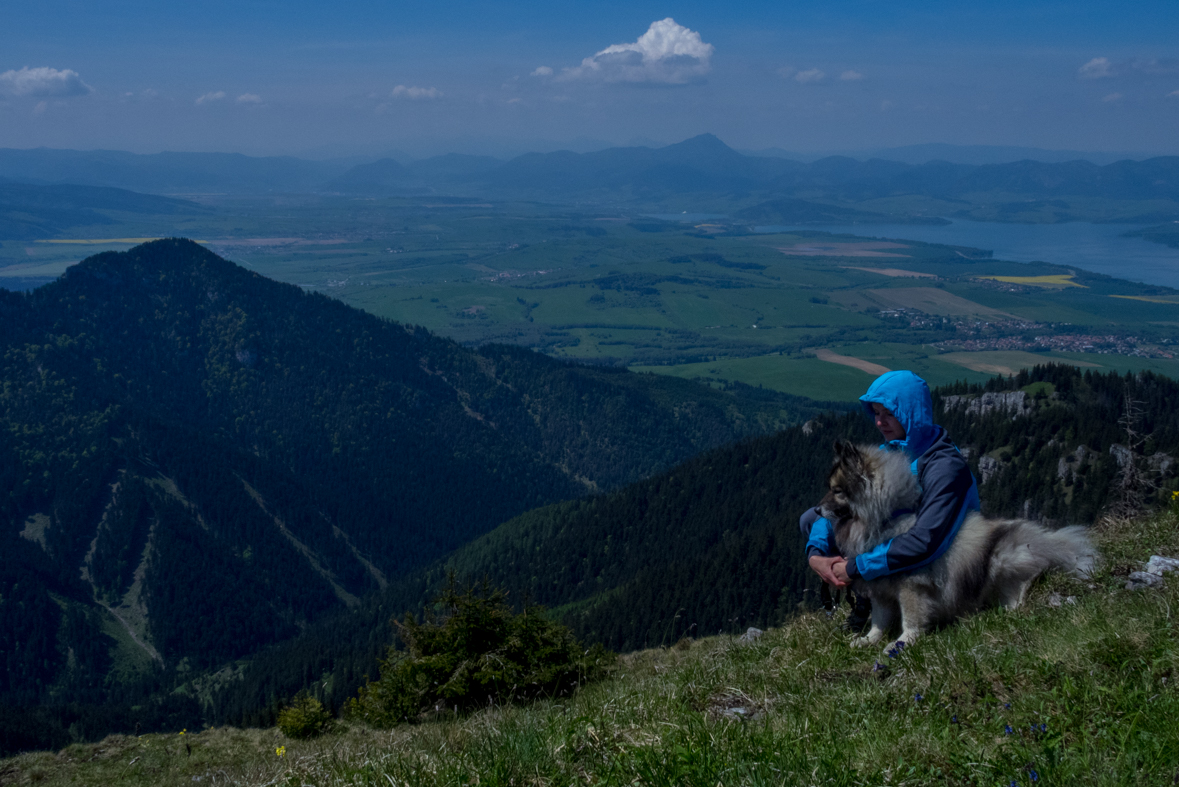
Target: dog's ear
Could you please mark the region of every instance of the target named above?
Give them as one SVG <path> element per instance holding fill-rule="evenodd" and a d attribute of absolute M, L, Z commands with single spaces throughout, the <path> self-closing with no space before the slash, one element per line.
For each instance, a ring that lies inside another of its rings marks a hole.
<path fill-rule="evenodd" d="M 862 456 L 857 448 L 849 441 L 841 440 L 837 440 L 834 445 L 836 455 L 839 460 L 853 466 L 859 466 L 862 462 Z"/>

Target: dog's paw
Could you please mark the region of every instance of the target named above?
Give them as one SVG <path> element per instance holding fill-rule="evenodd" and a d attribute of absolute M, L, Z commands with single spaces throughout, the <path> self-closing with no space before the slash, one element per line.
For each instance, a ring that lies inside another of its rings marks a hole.
<path fill-rule="evenodd" d="M 874 644 L 868 636 L 862 636 L 854 639 L 850 643 L 852 647 L 859 648 L 869 646 Z"/>

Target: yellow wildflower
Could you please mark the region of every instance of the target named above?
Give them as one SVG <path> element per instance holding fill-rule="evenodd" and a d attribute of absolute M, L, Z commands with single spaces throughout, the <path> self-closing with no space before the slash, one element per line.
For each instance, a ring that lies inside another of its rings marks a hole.
<path fill-rule="evenodd" d="M 277 756 L 282 757 L 284 756 L 286 751 L 285 746 L 278 746 L 275 751 Z"/>

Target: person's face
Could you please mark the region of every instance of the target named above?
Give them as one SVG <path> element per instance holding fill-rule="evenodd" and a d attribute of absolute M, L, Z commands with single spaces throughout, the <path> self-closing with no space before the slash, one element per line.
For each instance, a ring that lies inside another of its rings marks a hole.
<path fill-rule="evenodd" d="M 906 432 L 904 428 L 891 412 L 880 403 L 871 403 L 875 418 L 875 425 L 886 441 L 901 440 L 905 438 Z"/>

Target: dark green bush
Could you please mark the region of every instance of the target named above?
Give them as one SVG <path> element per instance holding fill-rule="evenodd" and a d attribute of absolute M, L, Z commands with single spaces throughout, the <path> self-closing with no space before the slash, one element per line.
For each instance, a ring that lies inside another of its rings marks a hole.
<path fill-rule="evenodd" d="M 349 704 L 349 715 L 372 724 L 387 726 L 414 719 L 428 710 L 465 712 L 478 707 L 566 695 L 583 684 L 600 676 L 615 657 L 598 644 L 586 651 L 566 627 L 546 617 L 542 607 L 528 605 L 519 613 L 514 613 L 503 590 L 491 588 L 487 583 L 459 591 L 453 575 L 421 623 L 411 614 L 393 623 L 407 650 L 391 649 L 381 664 L 380 680 L 370 681 Z"/>
<path fill-rule="evenodd" d="M 291 704 L 280 711 L 277 720 L 277 725 L 281 732 L 289 737 L 298 739 L 315 737 L 325 732 L 331 727 L 333 720 L 331 713 L 315 698 L 301 691 L 293 700 Z"/>

